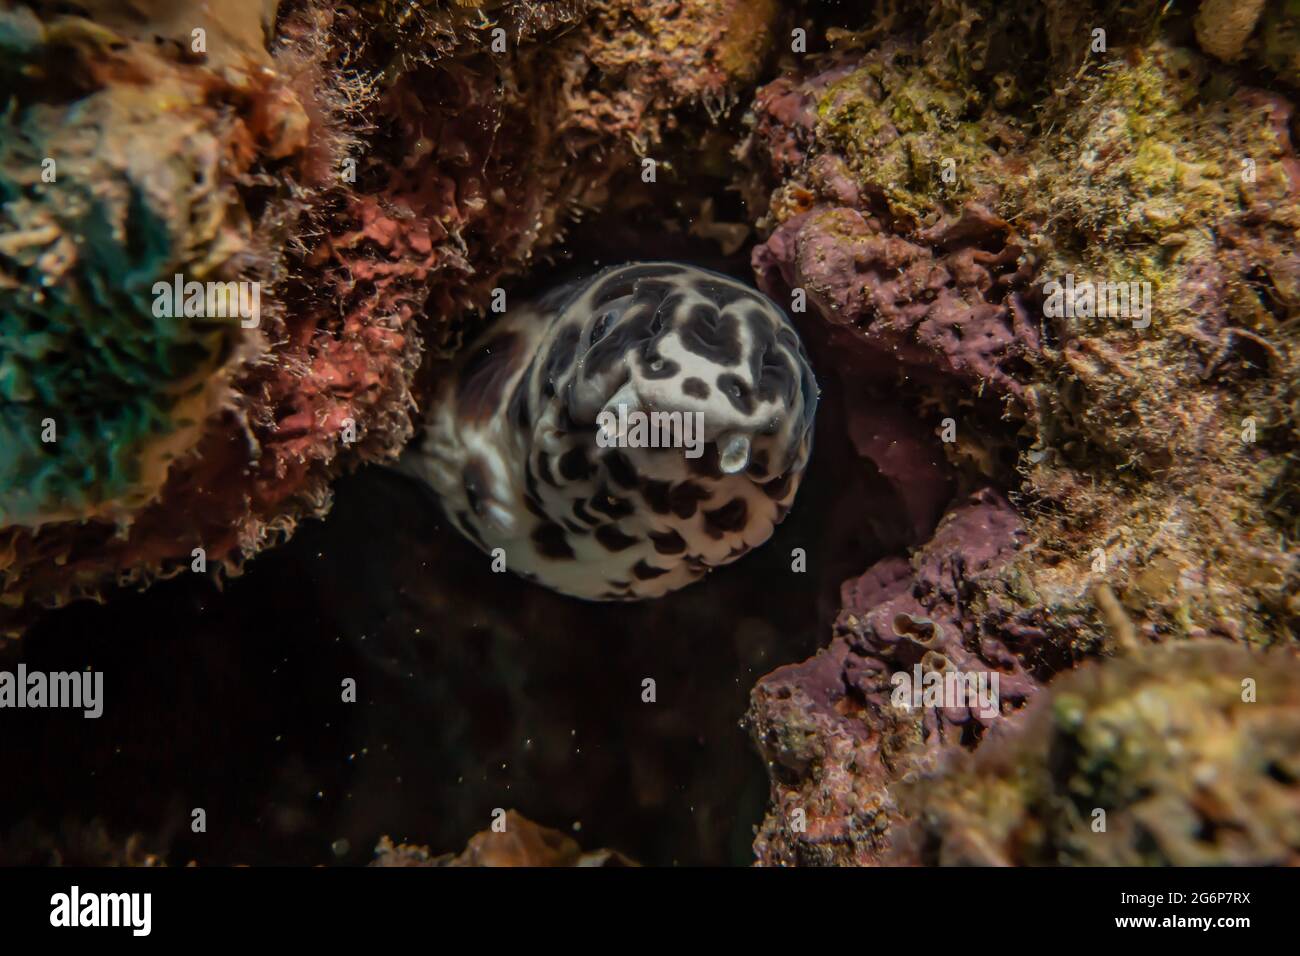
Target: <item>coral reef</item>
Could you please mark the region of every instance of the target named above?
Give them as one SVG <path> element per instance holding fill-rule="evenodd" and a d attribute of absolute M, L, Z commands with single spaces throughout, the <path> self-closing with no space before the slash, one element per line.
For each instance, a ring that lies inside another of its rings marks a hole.
<path fill-rule="evenodd" d="M 900 787 L 909 822 L 891 862 L 955 865 L 1298 865 L 1300 850 L 1300 661 L 1283 653 L 1259 654 L 1226 642 L 1205 640 L 1150 646 L 1063 677 L 1026 714 L 1023 729 L 985 743 L 972 758 L 963 754 L 936 776 L 920 777 Z"/>
<path fill-rule="evenodd" d="M 307 97 L 296 49 L 273 61 L 266 45 L 274 11 L 261 3 L 240 3 L 210 15 L 199 5 L 141 5 L 138 18 L 91 9 L 98 19 L 18 6 L 6 18 L 30 29 L 8 68 L 16 72 L 17 101 L 6 118 L 6 188 L 7 244 L 3 254 L 5 422 L 5 457 L 0 494 L 2 603 L 21 621 L 29 607 L 97 593 L 105 584 L 143 580 L 191 566 L 193 548 L 203 548 L 214 568 L 239 561 L 324 494 L 323 478 L 298 449 L 282 447 L 272 383 L 279 376 L 282 394 L 303 381 L 319 351 L 311 329 L 290 322 L 273 293 L 287 269 L 284 250 L 313 175 L 299 163 L 315 148 L 345 142 L 320 128 L 319 103 Z M 188 281 L 241 281 L 267 286 L 258 316 L 226 318 L 159 312 L 153 283 L 181 274 Z M 383 332 L 348 343 L 346 360 L 337 371 L 346 386 L 403 392 L 401 367 L 414 368 L 414 344 Z M 365 421 L 374 396 L 362 390 L 343 412 Z M 301 390 L 309 395 L 330 389 L 328 375 Z M 51 181 L 43 181 L 41 156 L 53 162 Z M 396 428 L 387 441 L 395 448 L 403 433 Z"/>
<path fill-rule="evenodd" d="M 797 61 L 755 97 L 740 184 L 768 237 L 752 255 L 760 285 L 781 302 L 805 294 L 819 375 L 830 365 L 858 395 L 859 431 L 890 436 L 859 450 L 899 487 L 940 487 L 929 447 L 938 434 L 950 481 L 962 495 L 986 482 L 1007 491 L 1018 533 L 996 562 L 950 536 L 972 519 L 970 500 L 956 506 L 910 562 L 884 561 L 844 592 L 844 608 L 829 648 L 803 665 L 780 669 L 755 687 L 748 723 L 772 770 L 773 807 L 754 844 L 762 864 L 882 862 L 900 820 L 897 782 L 933 761 L 946 742 L 973 751 L 984 734 L 943 732 L 947 714 L 923 722 L 880 705 L 881 677 L 921 653 L 916 627 L 962 669 L 1012 666 L 1009 702 L 1017 707 L 1060 670 L 1123 645 L 1215 636 L 1257 646 L 1294 645 L 1297 617 L 1295 393 L 1300 169 L 1292 142 L 1292 105 L 1177 40 L 1191 33 L 1187 16 L 1055 5 L 1013 12 L 982 3 L 941 4 L 928 11 L 903 3 L 859 33 L 840 33 L 830 52 Z M 1053 282 L 1146 289 L 1126 313 L 1052 310 Z M 1015 46 L 1045 49 L 1064 37 L 1072 42 L 1050 70 L 1016 62 Z M 952 555 L 960 615 L 937 598 L 935 562 Z M 916 418 L 911 434 L 876 423 L 877 400 Z M 926 23 L 921 35 L 898 26 L 909 8 Z M 1105 23 L 1104 48 L 1090 46 L 1091 23 Z M 911 656 L 892 660 L 881 651 L 901 642 Z M 899 609 L 890 582 L 915 605 Z"/>
<path fill-rule="evenodd" d="M 1045 675 L 1061 663 L 1038 660 L 1040 631 L 1031 614 L 1016 609 L 1013 597 L 999 593 L 998 571 L 1013 556 L 1024 535 L 1019 518 L 1002 498 L 988 490 L 976 493 L 946 516 L 931 540 L 908 560 L 887 557 L 841 588 L 842 609 L 830 646 L 805 663 L 783 666 L 760 680 L 753 690 L 747 722 L 772 775 L 773 806 L 754 843 L 760 864 L 860 865 L 877 862 L 888 847 L 890 827 L 900 819 L 891 783 L 936 761 L 949 750 L 978 744 L 988 727 L 1033 699 Z M 891 676 L 919 666 L 924 670 L 998 671 L 1000 687 L 1000 713 L 983 715 L 969 707 L 899 709 L 891 700 Z"/>
<path fill-rule="evenodd" d="M 153 74 L 155 84 L 117 83 L 95 54 L 113 35 L 82 24 L 44 28 L 25 7 L 8 16 L 35 32 L 17 53 L 46 84 L 58 53 L 82 55 L 84 89 L 72 104 L 30 102 L 8 116 L 0 142 L 0 194 L 4 199 L 3 287 L 4 387 L 0 521 L 26 527 L 84 518 L 112 521 L 127 517 L 158 495 L 172 461 L 189 453 L 200 438 L 200 423 L 228 397 L 230 370 L 247 336 L 237 317 L 158 316 L 151 307 L 153 283 L 185 267 L 198 279 L 234 277 L 234 253 L 251 238 L 234 187 L 220 172 L 225 165 L 234 179 L 245 174 L 258 153 L 295 148 L 294 135 L 218 109 L 214 100 L 269 94 L 254 87 L 259 60 L 253 54 L 223 77 L 196 75 L 152 52 L 140 54 L 138 67 Z"/>
<path fill-rule="evenodd" d="M 769 209 L 774 231 L 753 257 L 763 285 L 785 298 L 783 289 L 804 288 L 817 316 L 835 328 L 838 342 L 883 356 L 893 369 L 893 381 L 941 411 L 952 410 L 959 434 L 971 419 L 955 402 L 966 388 L 1002 396 L 1002 432 L 1019 441 L 1017 504 L 1030 521 L 1031 541 L 1053 544 L 1047 555 L 1034 548 L 1020 569 L 1045 599 L 1062 586 L 1080 596 L 1096 583 L 1073 571 L 1099 547 L 1149 634 L 1234 629 L 1223 613 L 1235 605 L 1247 638 L 1267 643 L 1294 614 L 1295 563 L 1279 536 L 1286 519 L 1276 506 L 1294 484 L 1288 440 L 1296 286 L 1297 166 L 1289 135 L 1290 103 L 1211 72 L 1196 53 L 1155 41 L 1115 56 L 1044 102 L 1040 136 L 1024 116 L 1003 113 L 992 97 L 966 119 L 984 132 L 974 137 L 898 127 L 883 109 L 898 110 L 885 63 L 923 55 L 888 44 L 851 73 L 839 65 L 791 95 L 786 79 L 758 94 L 758 122 L 746 154 L 765 176 L 782 176 Z M 1152 325 L 1102 318 L 1043 318 L 1045 284 L 1066 275 L 1152 283 Z M 956 159 L 958 195 L 947 196 L 938 177 L 914 181 L 932 192 L 904 189 L 894 172 L 908 155 Z M 1187 570 L 1177 602 L 1139 574 L 1137 563 Z M 777 122 L 774 103 L 792 95 L 803 105 L 789 122 Z M 809 142 L 797 163 L 773 157 L 800 138 Z M 965 140 L 980 143 L 985 155 L 964 159 Z M 790 194 L 805 197 L 806 211 L 781 206 Z M 1242 437 L 1250 419 L 1258 426 L 1258 441 Z M 1192 98 L 1218 93 L 1191 110 Z M 956 459 L 961 441 L 943 445 Z"/>

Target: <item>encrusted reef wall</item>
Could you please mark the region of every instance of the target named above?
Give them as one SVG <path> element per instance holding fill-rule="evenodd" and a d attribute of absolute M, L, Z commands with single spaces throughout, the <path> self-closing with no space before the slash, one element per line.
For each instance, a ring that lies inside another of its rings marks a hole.
<path fill-rule="evenodd" d="M 1297 605 L 1297 329 L 1300 316 L 1300 164 L 1295 156 L 1295 4 L 954 3 L 881 3 L 858 31 L 831 30 L 819 55 L 786 56 L 783 75 L 756 93 L 739 183 L 767 236 L 752 255 L 759 284 L 783 302 L 806 296 L 808 332 L 854 399 L 861 452 L 925 508 L 939 477 L 952 482 L 958 497 L 908 558 L 886 559 L 846 585 L 831 645 L 807 662 L 778 669 L 757 683 L 746 722 L 771 771 L 772 807 L 754 842 L 758 862 L 770 865 L 905 862 L 1295 862 L 1294 728 L 1272 739 L 1268 756 L 1239 742 L 1269 713 L 1293 724 Z M 989 717 L 970 707 L 902 708 L 891 701 L 892 677 L 954 671 L 1000 677 L 1000 715 Z M 1108 283 L 1133 295 L 1110 315 L 1063 291 Z M 1183 771 L 1200 760 L 1221 778 L 1238 771 L 1216 766 L 1221 750 L 1251 764 L 1240 790 Z M 1189 712 L 1177 718 L 1141 713 L 1149 681 Z M 1243 682 L 1282 668 L 1258 704 L 1242 704 Z M 1089 841 L 1092 808 L 1110 810 L 1111 837 Z M 1080 764 L 1064 782 L 1048 773 L 1064 752 Z M 1151 753 L 1152 769 L 1126 777 L 1133 753 Z M 910 432 L 891 426 L 898 404 L 918 423 Z M 1006 760 L 983 757 L 992 737 Z M 1092 676 L 1059 676 L 1084 664 Z"/>
<path fill-rule="evenodd" d="M 1300 865 L 1300 667 L 1294 657 L 1254 655 L 1240 645 L 1197 640 L 1148 646 L 1064 676 L 1025 715 L 1024 728 L 981 746 L 974 756 L 958 753 L 941 774 L 902 783 L 898 794 L 909 821 L 897 838 L 891 862 L 937 865 L 1060 865 L 1121 866 Z M 1243 695 L 1242 679 L 1252 682 Z"/>
<path fill-rule="evenodd" d="M 637 175 L 639 157 L 681 131 L 687 115 L 724 109 L 755 79 L 773 41 L 776 3 L 567 0 L 475 4 L 242 0 L 222 2 L 15 3 L 0 9 L 0 82 L 7 98 L 0 139 L 0 626 L 17 634 L 34 610 L 191 569 L 224 575 L 329 506 L 331 477 L 361 462 L 393 457 L 410 434 L 421 352 L 454 350 L 465 310 L 482 309 L 503 279 L 524 273 L 561 238 L 567 221 L 609 203 L 612 182 Z M 177 275 L 190 282 L 258 282 L 260 316 L 158 315 L 154 283 Z"/>

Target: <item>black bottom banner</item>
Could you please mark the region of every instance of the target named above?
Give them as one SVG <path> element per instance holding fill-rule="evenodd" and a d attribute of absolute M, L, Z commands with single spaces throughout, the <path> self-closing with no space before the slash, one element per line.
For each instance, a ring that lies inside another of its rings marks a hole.
<path fill-rule="evenodd" d="M 8 941 L 19 943 L 33 936 L 76 937 L 79 941 L 157 939 L 177 942 L 266 940 L 305 943 L 470 933 L 534 939 L 588 935 L 593 929 L 636 927 L 638 938 L 672 938 L 712 927 L 736 942 L 752 931 L 763 942 L 782 931 L 803 936 L 808 946 L 827 930 L 876 946 L 937 934 L 934 942 L 987 933 L 1012 934 L 1030 945 L 1038 932 L 1051 939 L 1180 938 L 1193 933 L 1224 942 L 1261 930 L 1275 934 L 1292 924 L 1296 885 L 1292 870 L 1114 870 L 898 869 L 796 871 L 676 869 L 478 869 L 425 867 L 380 869 L 0 869 L 0 924 Z"/>

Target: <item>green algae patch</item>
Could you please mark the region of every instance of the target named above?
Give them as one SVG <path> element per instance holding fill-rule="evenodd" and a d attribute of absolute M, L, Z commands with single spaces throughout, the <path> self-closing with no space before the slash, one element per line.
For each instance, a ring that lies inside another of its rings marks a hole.
<path fill-rule="evenodd" d="M 938 82 L 926 69 L 916 69 L 909 54 L 896 48 L 868 56 L 865 65 L 829 87 L 816 106 L 819 141 L 841 153 L 863 188 L 884 198 L 895 215 L 919 222 L 937 197 L 955 206 L 991 187 L 989 165 L 993 152 L 988 143 L 988 131 L 972 120 L 971 110 L 979 102 L 973 93 L 963 93 L 952 81 Z"/>
<path fill-rule="evenodd" d="M 0 195 L 3 199 L 0 250 L 0 523 L 35 526 L 59 520 L 126 517 L 157 496 L 170 462 L 197 442 L 200 422 L 217 402 L 221 381 L 213 376 L 230 359 L 243 333 L 238 317 L 215 319 L 157 314 L 154 285 L 185 269 L 186 279 L 199 280 L 222 255 L 224 198 L 215 187 L 219 151 L 200 119 L 148 118 L 151 105 L 167 92 L 124 89 L 90 96 L 70 109 L 45 105 L 13 110 L 0 121 Z"/>

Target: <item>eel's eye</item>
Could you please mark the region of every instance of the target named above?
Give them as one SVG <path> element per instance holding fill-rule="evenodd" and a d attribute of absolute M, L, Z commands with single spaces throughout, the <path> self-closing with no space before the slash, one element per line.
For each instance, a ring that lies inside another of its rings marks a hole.
<path fill-rule="evenodd" d="M 592 326 L 588 347 L 595 345 L 608 333 L 609 329 L 619 322 L 632 304 L 632 296 L 625 296 L 610 301 L 604 304 L 601 312 Z"/>
<path fill-rule="evenodd" d="M 617 312 L 614 310 L 607 310 L 597 319 L 592 329 L 590 340 L 590 344 L 593 345 L 599 341 L 605 334 L 609 326 L 617 317 Z"/>

